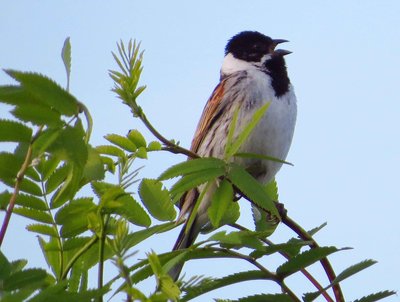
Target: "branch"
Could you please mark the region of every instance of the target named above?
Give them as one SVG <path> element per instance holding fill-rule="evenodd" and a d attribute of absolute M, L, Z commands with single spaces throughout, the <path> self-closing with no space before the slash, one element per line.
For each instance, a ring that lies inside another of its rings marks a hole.
<path fill-rule="evenodd" d="M 328 302 L 335 302 L 323 288 L 321 284 L 307 271 L 308 270 L 304 268 L 300 270 L 305 277 L 315 286 L 317 290 L 321 292 L 321 293 Z M 250 231 L 250 230 L 236 223 L 232 223 L 234 224 L 230 224 L 230 226 L 239 230 L 246 231 Z M 260 238 L 261 242 L 262 241 L 269 246 L 274 245 L 273 242 L 265 238 Z M 281 255 L 287 259 L 291 258 L 288 254 L 282 251 L 278 251 Z"/>
<path fill-rule="evenodd" d="M 282 222 L 292 230 L 303 240 L 307 241 L 311 241 L 310 248 L 315 248 L 319 247 L 319 246 L 312 236 L 293 220 L 290 217 L 286 216 L 282 218 Z M 320 261 L 325 271 L 331 284 L 336 279 L 336 275 L 327 257 L 320 260 Z M 339 283 L 337 283 L 332 286 L 332 288 L 337 302 L 345 302 L 344 297 Z"/>
<path fill-rule="evenodd" d="M 19 193 L 20 187 L 25 175 L 26 171 L 29 167 L 32 161 L 33 143 L 39 136 L 43 128 L 42 125 L 32 139 L 29 146 L 23 163 L 20 169 L 17 174 L 16 178 L 16 182 L 14 186 L 14 190 L 9 202 L 9 204 L 5 216 L 0 232 L 0 246 L 1 246 L 5 236 L 14 207 Z"/>

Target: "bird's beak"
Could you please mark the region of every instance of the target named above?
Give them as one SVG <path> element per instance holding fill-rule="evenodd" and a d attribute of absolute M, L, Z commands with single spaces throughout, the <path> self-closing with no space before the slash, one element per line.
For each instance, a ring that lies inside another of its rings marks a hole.
<path fill-rule="evenodd" d="M 273 39 L 273 55 L 280 56 L 284 56 L 292 53 L 292 52 L 287 50 L 281 49 L 279 49 L 275 50 L 275 47 L 279 44 L 287 42 L 289 42 L 288 40 L 282 39 Z"/>

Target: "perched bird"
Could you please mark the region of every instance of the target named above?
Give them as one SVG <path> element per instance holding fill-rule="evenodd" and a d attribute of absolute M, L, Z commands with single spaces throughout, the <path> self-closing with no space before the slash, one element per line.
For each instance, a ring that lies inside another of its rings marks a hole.
<path fill-rule="evenodd" d="M 255 31 L 243 31 L 231 38 L 226 45 L 224 58 L 220 74 L 220 80 L 206 104 L 196 130 L 191 146 L 191 150 L 200 156 L 222 158 L 224 154 L 228 133 L 235 111 L 239 108 L 235 134 L 239 134 L 252 119 L 255 112 L 268 101 L 270 105 L 266 113 L 240 148 L 240 152 L 260 154 L 285 160 L 291 144 L 295 126 L 297 111 L 296 97 L 288 76 L 284 56 L 292 52 L 275 48 L 278 44 L 289 41 L 281 39 L 273 39 Z M 200 232 L 209 222 L 207 211 L 215 187 L 207 192 L 201 202 L 194 222 L 187 233 L 185 224 L 174 246 L 174 250 L 187 248 L 193 243 Z M 252 158 L 244 158 L 234 157 L 233 161 L 243 166 L 261 183 L 265 184 L 271 181 L 280 168 L 282 164 L 275 161 Z M 182 197 L 180 207 L 180 219 L 190 214 L 199 195 L 204 185 L 188 192 Z M 177 265 L 169 273 L 176 280 L 179 276 L 183 265 Z"/>

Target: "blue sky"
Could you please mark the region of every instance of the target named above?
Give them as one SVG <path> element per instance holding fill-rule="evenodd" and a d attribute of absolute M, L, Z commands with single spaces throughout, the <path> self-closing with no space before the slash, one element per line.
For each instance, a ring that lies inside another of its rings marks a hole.
<path fill-rule="evenodd" d="M 64 68 L 60 59 L 60 51 L 65 38 L 70 36 L 72 45 L 72 67 L 71 92 L 87 105 L 94 118 L 93 145 L 104 143 L 103 135 L 110 133 L 124 133 L 133 128 L 144 129 L 110 91 L 112 84 L 107 71 L 115 67 L 111 54 L 119 40 L 138 39 L 145 50 L 142 83 L 148 86 L 139 102 L 154 125 L 168 137 L 178 139 L 183 146 L 189 146 L 197 122 L 207 98 L 218 81 L 224 46 L 231 36 L 242 30 L 257 30 L 272 37 L 290 40 L 284 47 L 294 52 L 287 59 L 288 70 L 298 98 L 298 121 L 294 140 L 288 159 L 296 166 L 283 168 L 277 178 L 280 189 L 280 198 L 293 218 L 308 229 L 327 221 L 328 225 L 317 237 L 321 244 L 355 248 L 333 256 L 331 261 L 338 271 L 366 258 L 373 258 L 380 263 L 343 283 L 345 295 L 350 300 L 372 292 L 387 289 L 399 290 L 398 271 L 400 267 L 400 238 L 398 172 L 400 167 L 399 118 L 398 76 L 400 43 L 400 2 L 396 1 L 271 1 L 204 1 L 197 3 L 174 1 L 58 1 L 21 1 L 3 0 L 0 5 L 0 68 L 36 71 L 46 74 L 65 86 L 66 81 Z M 33 265 L 43 265 L 34 234 L 24 234 L 24 221 L 14 216 L 4 246 L 5 253 L 13 259 L 30 257 Z M 185 159 L 164 154 L 137 165 L 145 165 L 141 176 L 155 177 L 171 164 Z M 220 291 L 200 300 L 222 297 L 233 298 L 245 294 L 241 288 Z M 162 244 L 152 243 L 142 249 L 168 250 L 173 244 L 175 233 Z M 203 265 L 187 265 L 188 274 L 205 273 Z M 282 226 L 274 236 L 275 241 L 284 241 L 288 233 Z M 266 287 L 261 283 L 249 285 L 250 294 Z M 0 85 L 12 83 L 5 73 L 0 73 Z M 241 222 L 251 227 L 251 217 L 245 212 Z M 0 108 L 1 117 L 7 116 L 7 108 Z M 227 265 L 216 265 L 222 275 Z M 397 296 L 385 301 L 398 301 Z"/>

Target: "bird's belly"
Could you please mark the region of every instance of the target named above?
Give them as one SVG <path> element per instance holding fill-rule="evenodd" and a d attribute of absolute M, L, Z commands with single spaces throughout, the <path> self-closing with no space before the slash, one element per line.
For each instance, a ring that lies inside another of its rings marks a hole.
<path fill-rule="evenodd" d="M 285 160 L 289 150 L 292 140 L 295 126 L 297 110 L 295 99 L 285 98 L 274 98 L 264 116 L 253 130 L 246 141 L 242 145 L 240 152 L 257 154 L 276 158 L 281 160 Z M 234 161 L 247 168 L 249 172 L 261 182 L 266 183 L 272 180 L 283 164 L 272 160 L 263 160 L 255 158 L 244 158 L 236 157 Z M 245 121 L 248 118 L 242 118 L 242 127 L 238 127 L 239 132 L 250 120 Z M 247 114 L 251 119 L 254 113 Z M 255 112 L 260 106 L 253 111 Z"/>

